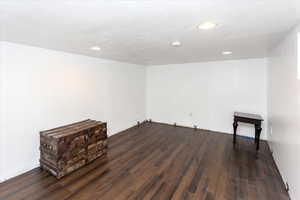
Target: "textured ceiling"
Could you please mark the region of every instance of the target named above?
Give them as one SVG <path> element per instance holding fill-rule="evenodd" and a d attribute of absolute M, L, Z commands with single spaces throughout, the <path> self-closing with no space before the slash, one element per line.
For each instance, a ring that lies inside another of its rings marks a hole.
<path fill-rule="evenodd" d="M 150 65 L 221 60 L 228 59 L 259 58 L 267 56 L 268 50 L 276 44 L 298 21 L 299 17 L 297 10 L 296 0 L 186 0 L 177 1 L 165 0 L 140 0 L 136 1 L 124 0 L 80 0 L 76 1 L 50 0 L 0 0 L 0 19 L 1 29 L 0 36 L 3 40 L 91 56 L 139 64 Z M 216 29 L 201 32 L 197 27 L 202 21 L 213 21 L 219 24 Z M 182 47 L 171 47 L 170 42 L 178 40 L 182 43 Z M 90 47 L 97 45 L 103 49 L 99 52 L 91 51 Z M 232 55 L 221 55 L 224 50 L 234 51 Z"/>

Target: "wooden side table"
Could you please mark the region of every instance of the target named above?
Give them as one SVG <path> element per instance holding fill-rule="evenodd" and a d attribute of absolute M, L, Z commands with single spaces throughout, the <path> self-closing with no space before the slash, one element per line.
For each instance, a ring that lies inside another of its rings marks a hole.
<path fill-rule="evenodd" d="M 261 126 L 263 119 L 260 115 L 252 114 L 249 113 L 235 112 L 234 115 L 233 130 L 234 128 L 233 141 L 234 145 L 236 142 L 236 131 L 238 126 L 238 122 L 240 122 L 252 124 L 255 126 L 255 136 L 256 150 L 259 150 L 260 137 L 262 129 Z"/>

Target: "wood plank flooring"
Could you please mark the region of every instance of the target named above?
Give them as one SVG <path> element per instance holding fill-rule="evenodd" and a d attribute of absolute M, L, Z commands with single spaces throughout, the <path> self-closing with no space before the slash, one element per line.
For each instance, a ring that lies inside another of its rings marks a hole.
<path fill-rule="evenodd" d="M 263 142 L 259 153 L 257 157 L 253 140 L 238 137 L 236 149 L 233 148 L 231 135 L 217 133 L 201 130 L 194 131 L 193 129 L 172 126 L 155 123 L 145 123 L 140 126 L 129 129 L 109 138 L 109 151 L 107 156 L 98 159 L 89 165 L 58 181 L 52 176 L 38 168 L 0 184 L 0 200 L 35 200 L 39 199 L 46 200 L 137 200 L 141 199 L 154 200 L 158 199 L 163 200 L 272 200 L 287 200 L 288 196 L 274 162 L 266 142 Z"/>

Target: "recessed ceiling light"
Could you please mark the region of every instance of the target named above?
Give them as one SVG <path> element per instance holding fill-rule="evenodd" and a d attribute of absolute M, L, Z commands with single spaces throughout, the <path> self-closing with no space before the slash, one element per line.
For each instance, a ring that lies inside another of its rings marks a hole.
<path fill-rule="evenodd" d="M 222 54 L 225 55 L 230 55 L 234 52 L 230 51 L 223 51 Z"/>
<path fill-rule="evenodd" d="M 171 43 L 172 46 L 177 47 L 181 46 L 181 42 L 177 41 L 175 41 Z"/>
<path fill-rule="evenodd" d="M 197 27 L 202 30 L 207 30 L 215 28 L 217 25 L 216 23 L 212 22 L 205 22 L 201 24 Z"/>
<path fill-rule="evenodd" d="M 102 49 L 98 46 L 94 46 L 90 48 L 91 50 L 96 51 L 100 51 Z"/>

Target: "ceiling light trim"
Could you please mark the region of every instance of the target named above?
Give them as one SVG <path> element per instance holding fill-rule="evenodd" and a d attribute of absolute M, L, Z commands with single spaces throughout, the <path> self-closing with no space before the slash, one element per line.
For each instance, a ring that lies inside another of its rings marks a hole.
<path fill-rule="evenodd" d="M 90 49 L 94 51 L 101 51 L 101 47 L 97 46 L 92 46 Z"/>
<path fill-rule="evenodd" d="M 215 28 L 219 25 L 217 23 L 210 21 L 206 21 L 204 22 L 199 25 L 198 24 L 198 29 L 203 30 L 210 30 Z"/>
<path fill-rule="evenodd" d="M 180 47 L 182 45 L 180 41 L 175 41 L 170 44 L 174 47 Z"/>
<path fill-rule="evenodd" d="M 232 55 L 234 53 L 231 51 L 223 51 L 222 54 L 225 55 Z"/>

